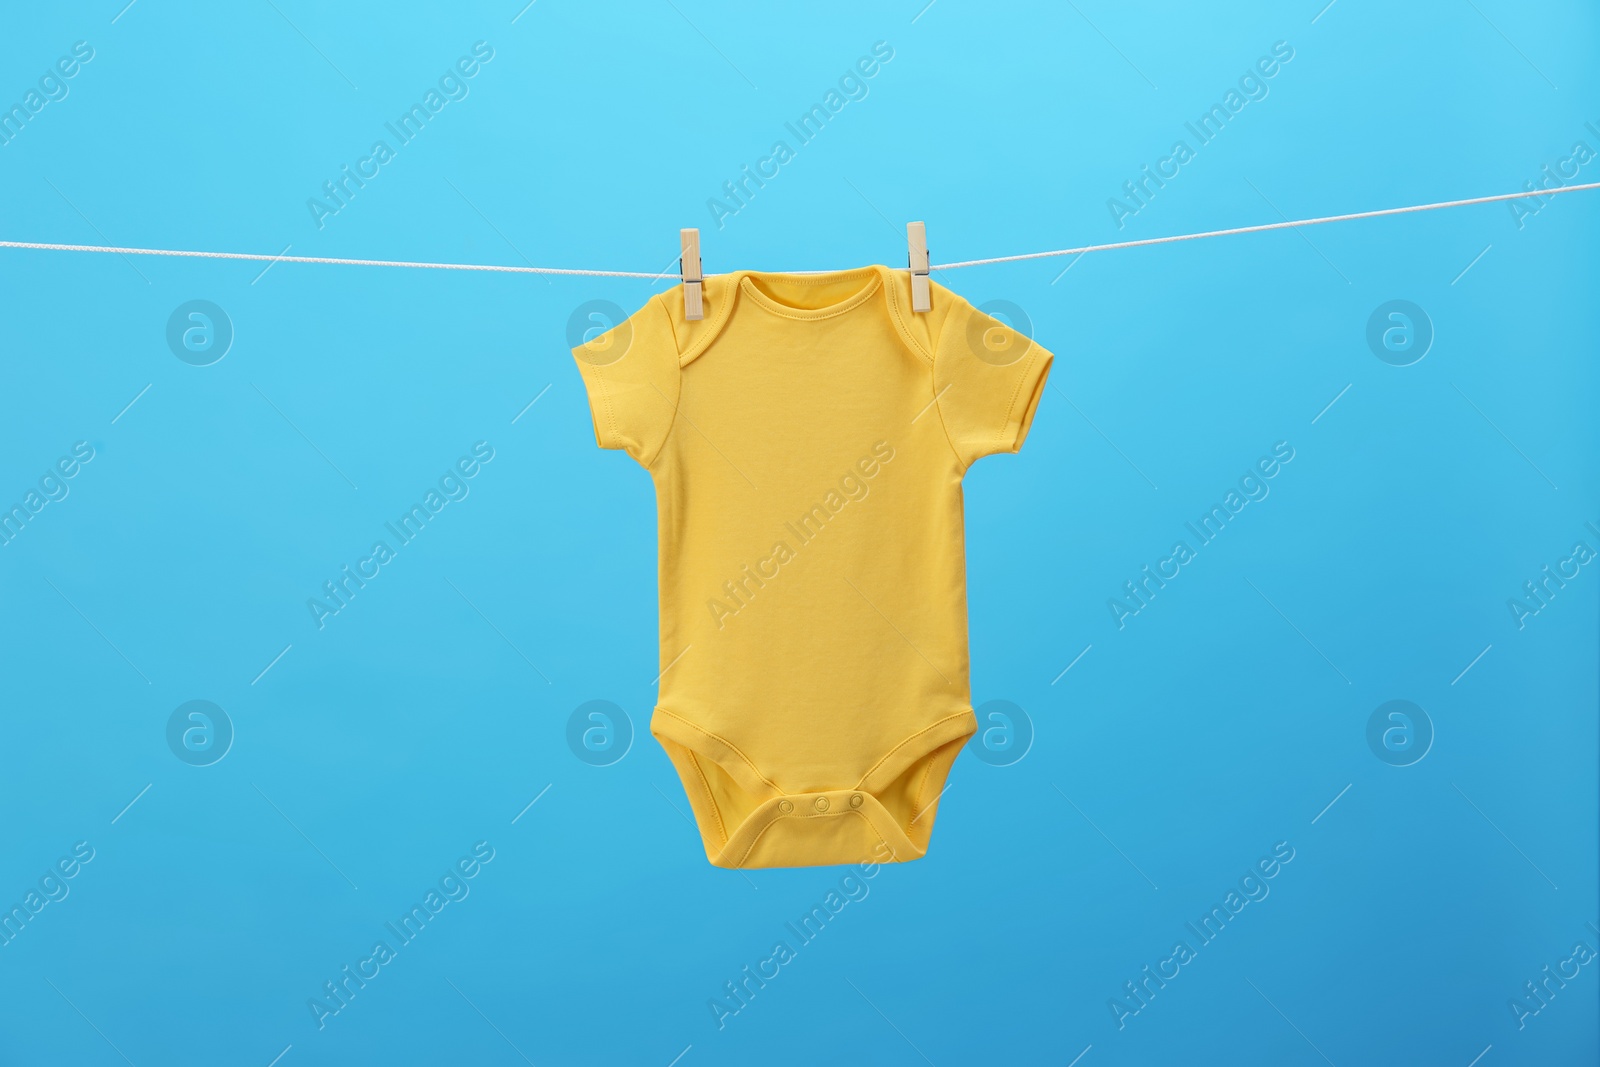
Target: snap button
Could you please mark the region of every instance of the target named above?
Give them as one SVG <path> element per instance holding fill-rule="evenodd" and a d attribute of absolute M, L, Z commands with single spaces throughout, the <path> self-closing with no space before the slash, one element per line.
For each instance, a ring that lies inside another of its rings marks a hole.
<path fill-rule="evenodd" d="M 781 813 L 788 814 L 794 810 L 794 805 L 789 799 L 783 799 L 779 801 L 778 807 Z"/>
<path fill-rule="evenodd" d="M 829 806 L 829 802 L 827 798 L 823 796 L 818 796 L 814 802 L 814 806 L 817 811 L 822 812 L 828 810 Z"/>
<path fill-rule="evenodd" d="M 859 793 L 853 793 L 849 799 L 849 804 L 851 808 L 860 808 L 863 802 L 863 796 Z"/>

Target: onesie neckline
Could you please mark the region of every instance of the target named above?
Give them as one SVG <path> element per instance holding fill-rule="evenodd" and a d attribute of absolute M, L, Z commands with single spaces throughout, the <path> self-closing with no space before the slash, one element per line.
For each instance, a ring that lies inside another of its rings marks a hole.
<path fill-rule="evenodd" d="M 798 320 L 820 320 L 844 314 L 873 298 L 882 288 L 882 268 L 874 265 L 816 274 L 752 271 L 739 271 L 737 283 L 740 292 L 767 311 L 781 317 Z M 778 284 L 785 287 L 836 284 L 855 277 L 863 277 L 866 283 L 853 293 L 833 303 L 813 308 L 789 304 L 762 288 L 760 283 Z"/>

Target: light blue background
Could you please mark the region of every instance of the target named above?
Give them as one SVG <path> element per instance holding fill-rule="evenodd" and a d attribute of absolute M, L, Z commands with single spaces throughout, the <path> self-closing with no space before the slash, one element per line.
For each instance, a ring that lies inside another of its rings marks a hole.
<path fill-rule="evenodd" d="M 1009 768 L 960 759 L 926 860 L 877 871 L 868 888 L 720 1029 L 708 1004 L 849 873 L 842 868 L 734 873 L 707 866 L 668 760 L 645 732 L 656 674 L 655 529 L 649 478 L 622 455 L 597 451 L 565 337 L 574 308 L 600 298 L 632 310 L 660 284 L 614 280 L 1 251 L 0 499 L 9 508 L 78 440 L 95 456 L 0 554 L 4 672 L 0 902 L 9 907 L 80 840 L 96 855 L 0 953 L 0 1064 L 678 1063 L 985 1063 L 1562 1064 L 1595 1062 L 1600 968 L 1589 964 L 1520 1029 L 1509 1001 L 1596 932 L 1597 564 L 1590 564 L 1519 631 L 1506 602 L 1581 540 L 1600 550 L 1595 411 L 1599 193 L 1573 193 L 1518 222 L 1504 205 L 942 273 L 969 300 L 1015 302 L 1058 360 L 1025 450 L 979 464 L 967 479 L 974 701 L 1013 700 L 1032 718 L 1034 746 Z M 905 221 L 925 218 L 936 263 L 1519 190 L 1582 141 L 1600 150 L 1596 14 L 1590 5 L 1473 2 L 1189 5 L 897 3 L 828 5 L 489 3 L 328 8 L 298 0 L 215 5 L 115 1 L 9 11 L 0 45 L 0 101 L 11 104 L 80 39 L 95 56 L 0 154 L 3 239 L 653 271 L 673 265 L 679 226 L 701 226 L 707 270 L 903 264 Z M 496 450 L 469 489 L 320 631 L 305 604 L 479 440 Z M 1296 450 L 1270 487 L 1120 631 L 1106 605 L 1279 440 Z M 469 888 L 320 1030 L 307 1004 L 480 840 L 496 850 Z M 321 230 L 305 204 L 481 39 L 495 58 Z M 895 58 L 721 230 L 705 205 L 881 39 Z M 1281 840 L 1296 851 L 1269 888 L 1120 1030 L 1109 1003 Z M 1122 229 L 1106 206 L 1279 40 L 1295 58 Z M 567 749 L 567 717 L 591 698 L 617 702 L 637 731 L 624 759 L 597 769 Z M 1437 334 L 1420 363 L 1391 367 L 1367 348 L 1367 318 L 1392 298 L 1420 304 Z M 221 705 L 237 733 L 225 759 L 197 769 L 167 747 L 168 716 L 193 698 Z M 236 336 L 220 363 L 191 367 L 166 346 L 167 317 L 193 298 L 224 307 Z M 1437 737 L 1420 763 L 1394 768 L 1367 746 L 1368 716 L 1392 698 L 1425 708 Z"/>

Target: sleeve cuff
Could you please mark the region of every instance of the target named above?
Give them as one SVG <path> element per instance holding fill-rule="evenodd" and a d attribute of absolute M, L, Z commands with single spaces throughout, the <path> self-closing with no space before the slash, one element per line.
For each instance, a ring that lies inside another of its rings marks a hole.
<path fill-rule="evenodd" d="M 1001 451 L 1015 453 L 1020 450 L 1029 432 L 1039 401 L 1043 394 L 1050 367 L 1053 361 L 1053 353 L 1034 343 L 1029 353 L 1004 427 L 1001 432 Z"/>
<path fill-rule="evenodd" d="M 604 450 L 618 447 L 608 431 L 611 423 L 609 404 L 599 366 L 592 361 L 592 350 L 586 345 L 571 349 L 583 382 L 597 445 Z"/>

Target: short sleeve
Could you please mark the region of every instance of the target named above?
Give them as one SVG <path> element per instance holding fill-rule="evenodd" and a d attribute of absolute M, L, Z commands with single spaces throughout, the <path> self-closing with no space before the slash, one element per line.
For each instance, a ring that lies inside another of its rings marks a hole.
<path fill-rule="evenodd" d="M 623 449 L 647 469 L 662 449 L 675 417 L 679 392 L 679 356 L 670 315 L 656 296 L 630 317 L 571 349 L 585 386 L 597 444 L 605 449 Z M 620 308 L 598 302 L 590 318 L 599 319 L 608 311 L 620 318 Z M 581 315 L 576 325 L 582 327 Z"/>
<path fill-rule="evenodd" d="M 935 348 L 933 372 L 937 404 L 946 429 L 963 469 L 980 457 L 1002 452 L 1015 453 L 1021 448 L 1028 432 L 1054 356 L 1027 335 L 1025 321 L 1021 330 L 987 314 L 952 294 L 946 295 L 955 302 L 942 325 Z M 996 307 L 997 312 L 1022 320 L 1020 309 Z"/>

